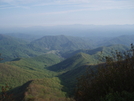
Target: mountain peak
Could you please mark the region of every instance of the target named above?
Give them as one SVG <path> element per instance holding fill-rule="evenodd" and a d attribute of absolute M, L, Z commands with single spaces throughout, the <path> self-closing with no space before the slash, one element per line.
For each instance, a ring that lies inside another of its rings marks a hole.
<path fill-rule="evenodd" d="M 31 44 L 30 42 L 31 46 L 35 46 L 36 47 L 41 48 L 41 50 L 47 49 L 50 50 L 63 50 L 61 51 L 66 50 L 75 50 L 79 49 L 86 48 L 86 49 L 91 47 L 89 43 L 88 43 L 84 40 L 82 38 L 72 37 L 61 35 L 57 36 L 45 36 L 41 38 L 31 42 Z"/>

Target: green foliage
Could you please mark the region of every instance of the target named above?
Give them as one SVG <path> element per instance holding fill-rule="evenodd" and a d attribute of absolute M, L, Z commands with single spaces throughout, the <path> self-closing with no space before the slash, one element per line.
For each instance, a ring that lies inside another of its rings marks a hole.
<path fill-rule="evenodd" d="M 115 46 L 103 47 L 98 48 L 91 50 L 82 50 L 74 51 L 73 55 L 74 54 L 75 54 L 75 55 L 59 63 L 48 68 L 49 69 L 55 71 L 61 72 L 62 74 L 58 76 L 61 80 L 63 84 L 64 84 L 69 95 L 73 95 L 74 91 L 74 88 L 76 84 L 76 78 L 77 78 L 84 74 L 86 70 L 86 69 L 89 65 L 93 70 L 96 70 L 96 66 L 94 64 L 98 63 L 99 62 L 98 58 L 98 54 L 99 54 L 101 50 L 105 55 L 111 55 L 111 54 L 110 50 L 114 49 L 118 49 L 124 51 L 128 48 L 127 47 L 120 45 L 113 45 Z M 80 52 L 81 53 L 79 53 L 76 52 Z M 76 55 L 75 53 L 76 53 L 77 53 Z"/>
<path fill-rule="evenodd" d="M 89 50 L 92 47 L 90 43 L 87 43 L 84 39 L 76 37 L 69 37 L 61 35 L 62 36 L 46 36 L 34 41 L 33 41 L 30 43 L 24 42 L 26 41 L 18 40 L 18 39 L 3 35 L 0 34 L 0 53 L 3 53 L 2 58 L 4 58 L 4 61 L 8 61 L 13 60 L 13 59 L 22 57 L 25 58 L 33 57 L 41 55 L 49 51 L 55 51 L 55 55 L 56 54 L 59 52 L 61 55 L 62 56 L 66 58 L 69 56 L 72 56 L 77 53 L 81 52 L 92 55 L 99 51 L 102 51 L 103 48 L 105 50 L 105 47 L 102 48 L 102 47 L 91 50 Z M 124 46 L 119 45 L 115 47 L 112 48 L 119 50 L 121 48 L 125 49 L 124 48 Z M 71 51 L 70 53 L 67 51 Z M 109 52 L 110 51 L 106 51 L 107 54 L 107 52 Z M 82 50 L 77 50 L 80 49 Z M 78 51 L 73 51 L 76 50 Z M 88 50 L 86 50 L 87 48 Z M 106 49 L 107 50 L 108 48 Z"/>
<path fill-rule="evenodd" d="M 109 40 L 107 40 L 103 42 L 97 43 L 99 47 L 101 45 L 102 46 L 113 45 L 120 44 L 128 46 L 131 45 L 129 44 L 134 42 L 134 35 L 121 35 L 123 36 L 116 37 Z"/>
<path fill-rule="evenodd" d="M 0 63 L 0 80 L 1 80 L 0 84 L 4 85 L 6 83 L 10 85 L 11 86 L 16 87 L 21 85 L 29 80 L 39 78 L 50 77 L 52 77 L 58 74 L 56 73 L 55 73 L 44 68 L 46 68 L 46 67 L 57 63 L 61 61 L 61 57 L 60 59 L 57 55 L 51 54 L 48 54 L 44 55 L 32 58 L 25 58 L 23 59 L 19 58 L 13 61 L 8 62 L 4 63 Z"/>
<path fill-rule="evenodd" d="M 57 64 L 50 67 L 49 68 L 50 70 L 57 71 L 62 71 L 66 72 L 74 69 L 80 66 L 88 64 L 92 64 L 96 62 L 94 58 L 91 56 L 87 54 L 83 53 L 79 53 L 75 55 Z"/>
<path fill-rule="evenodd" d="M 47 49 L 48 50 L 60 50 L 64 51 L 71 50 L 75 50 L 79 49 L 86 48 L 86 49 L 91 47 L 90 44 L 86 43 L 85 40 L 81 39 L 82 38 L 72 37 L 68 37 L 61 35 L 59 36 L 45 36 L 41 38 L 31 42 L 30 44 L 31 48 L 35 49 L 36 48 L 40 49 L 42 51 Z"/>
<path fill-rule="evenodd" d="M 101 47 L 91 50 L 86 49 L 91 47 L 90 45 L 80 38 L 69 37 L 61 36 L 47 36 L 37 40 L 33 41 L 29 44 L 23 41 L 10 37 L 0 35 L 0 51 L 5 61 L 12 60 L 11 62 L 0 63 L 0 85 L 1 87 L 7 84 L 13 87 L 13 91 L 16 96 L 20 96 L 21 98 L 25 98 L 25 100 L 30 101 L 38 100 L 53 101 L 73 101 L 73 99 L 67 98 L 68 94 L 73 96 L 73 89 L 76 84 L 76 78 L 81 75 L 85 72 L 85 68 L 90 65 L 90 66 L 95 72 L 91 72 L 92 76 L 88 74 L 79 79 L 80 82 L 84 82 L 80 84 L 79 90 L 76 95 L 83 96 L 88 96 L 87 98 L 93 99 L 96 98 L 102 98 L 103 100 L 110 99 L 111 93 L 116 99 L 116 95 L 122 96 L 122 90 L 124 90 L 123 85 L 129 84 L 133 80 L 129 78 L 134 75 L 125 76 L 123 75 L 131 72 L 125 68 L 127 64 L 119 65 L 126 62 L 125 54 L 123 56 L 123 58 L 119 57 L 117 59 L 108 57 L 103 60 L 103 63 L 106 59 L 106 63 L 99 66 L 101 67 L 98 71 L 98 76 L 96 75 L 96 70 L 94 64 L 98 62 L 98 54 L 102 51 L 106 55 L 112 56 L 110 52 L 113 48 L 120 51 L 124 50 L 123 51 L 127 49 L 127 47 L 121 45 L 117 45 L 106 47 Z M 131 93 L 128 89 L 134 84 L 126 85 L 125 91 L 131 94 Z M 59 57 L 62 56 L 68 58 L 63 61 L 63 59 Z M 126 79 L 127 77 L 131 81 L 124 81 L 121 79 Z M 92 81 L 92 85 L 88 86 L 89 82 Z M 128 63 L 130 66 L 129 61 L 132 59 L 128 58 Z M 84 90 L 89 93 L 83 94 Z M 122 56 L 120 53 L 116 52 L 116 54 Z M 115 85 L 120 84 L 120 87 Z M 105 76 L 102 75 L 102 71 L 103 72 Z M 83 81 L 89 79 L 87 83 L 86 81 Z M 113 69 L 114 66 L 117 69 Z M 92 94 L 90 96 L 87 94 Z M 90 89 L 90 93 L 89 92 L 89 87 Z M 112 88 L 113 94 L 111 91 Z M 96 92 L 99 91 L 99 94 Z M 109 68 L 107 69 L 103 67 Z M 123 68 L 121 72 L 121 68 Z M 116 90 L 118 90 L 116 94 Z M 100 93 L 102 94 L 100 97 Z M 15 100 L 18 101 L 20 100 Z"/>
<path fill-rule="evenodd" d="M 102 57 L 102 59 L 104 63 L 101 63 L 98 68 L 97 73 L 94 71 L 87 72 L 87 74 L 82 76 L 82 77 L 78 79 L 78 83 L 76 93 L 76 100 L 85 101 L 97 101 L 109 94 L 113 92 L 118 92 L 120 93 L 124 91 L 131 93 L 134 91 L 134 71 L 134 67 L 133 69 L 134 63 L 134 47 L 132 44 L 131 47 L 130 51 L 125 52 L 123 53 L 116 51 L 112 55 L 111 57 L 107 56 Z"/>
<path fill-rule="evenodd" d="M 1 83 L 0 81 L 1 85 L 8 84 L 13 87 L 13 88 L 21 85 L 27 81 L 31 79 L 40 78 L 46 77 L 46 75 L 42 72 L 30 70 L 19 68 L 21 67 L 13 66 L 1 63 L 0 66 L 0 71 L 1 69 L 0 73 L 0 77 Z"/>
<path fill-rule="evenodd" d="M 49 66 L 51 63 L 51 65 L 56 63 L 60 61 L 62 59 L 55 56 L 57 55 L 49 54 L 47 54 L 43 56 L 38 56 L 37 58 L 33 57 L 35 58 L 23 59 L 19 58 L 15 60 L 10 62 L 2 63 L 0 65 L 0 80 L 1 80 L 2 91 L 0 92 L 5 93 L 5 98 L 1 100 L 3 101 L 7 101 L 9 98 L 13 98 L 9 96 L 8 96 L 6 92 L 7 90 L 7 85 L 4 89 L 4 86 L 2 86 L 3 85 L 6 83 L 10 85 L 11 86 L 13 86 L 13 88 L 21 85 L 31 79 L 41 78 L 48 77 L 53 77 L 51 76 L 55 73 L 50 72 L 47 70 L 39 70 L 42 69 L 46 68 L 43 66 L 45 65 Z M 46 84 L 46 85 L 44 84 L 45 86 L 49 86 Z M 17 91 L 15 88 L 15 92 Z M 55 83 L 50 82 L 53 84 Z M 57 83 L 56 85 L 58 86 Z M 41 89 L 43 89 L 42 87 Z M 14 95 L 16 95 L 15 93 Z M 9 101 L 11 101 L 10 99 Z"/>
<path fill-rule="evenodd" d="M 103 55 L 111 55 L 111 50 L 117 50 L 121 52 L 125 51 L 129 49 L 129 47 L 122 45 L 111 45 L 109 46 L 105 47 L 107 46 L 100 47 L 93 49 L 82 49 L 74 51 L 73 50 L 67 51 L 61 51 L 60 53 L 62 57 L 67 58 L 74 56 L 75 54 L 82 53 L 88 54 L 93 56 L 96 60 L 97 62 L 98 58 L 98 54 L 101 52 L 99 51 L 103 52 Z"/>
<path fill-rule="evenodd" d="M 134 95 L 133 91 L 132 93 L 125 91 L 120 92 L 116 91 L 118 92 L 112 92 L 108 94 L 103 98 L 101 98 L 101 101 L 133 101 L 134 99 Z"/>
<path fill-rule="evenodd" d="M 43 54 L 42 52 L 35 51 L 30 48 L 25 41 L 19 40 L 8 36 L 2 35 L 0 33 L 0 53 L 2 53 L 2 58 L 3 58 L 5 59 L 1 62 L 6 61 L 8 61 L 14 59 L 14 58 L 23 57 L 32 57 Z"/>
<path fill-rule="evenodd" d="M 61 86 L 61 82 L 57 77 L 53 77 L 59 74 L 46 69 L 46 65 L 48 66 L 52 65 L 61 61 L 62 59 L 57 56 L 58 55 L 50 54 L 46 54 L 41 56 L 40 56 L 26 59 L 18 58 L 12 61 L 4 63 L 0 63 L 0 77 L 1 83 L 0 85 L 2 86 L 6 83 L 13 87 L 12 91 L 13 95 L 17 96 L 18 97 L 14 100 L 17 101 L 21 101 L 25 96 L 25 101 L 33 101 L 37 99 L 41 100 L 50 101 L 52 100 L 57 101 L 61 100 L 64 101 L 72 101 L 74 100 L 70 98 L 66 98 L 66 94 L 63 89 L 64 88 L 62 84 Z M 32 82 L 25 87 L 26 86 L 20 86 L 24 83 L 32 79 Z M 28 89 L 32 89 L 32 91 L 30 90 Z"/>
<path fill-rule="evenodd" d="M 22 68 L 24 68 L 29 69 L 27 68 L 31 69 L 35 69 L 35 70 L 39 69 L 43 69 L 49 66 L 59 63 L 62 59 L 62 58 L 57 55 L 56 55 L 52 53 L 48 53 L 50 54 L 46 54 L 35 57 L 29 58 L 18 58 L 10 62 L 5 62 L 8 64 L 21 67 Z"/>

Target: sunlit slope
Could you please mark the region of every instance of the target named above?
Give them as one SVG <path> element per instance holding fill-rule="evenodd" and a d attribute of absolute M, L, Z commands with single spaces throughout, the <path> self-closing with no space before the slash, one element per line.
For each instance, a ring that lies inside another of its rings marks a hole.
<path fill-rule="evenodd" d="M 57 64 L 47 68 L 50 70 L 55 71 L 67 71 L 72 70 L 79 67 L 80 66 L 87 64 L 92 64 L 96 62 L 94 58 L 91 56 L 87 54 L 83 53 L 79 53 L 75 55 Z"/>
<path fill-rule="evenodd" d="M 91 56 L 95 57 L 100 54 L 100 52 L 104 55 L 111 55 L 111 51 L 112 52 L 116 50 L 117 50 L 122 52 L 127 50 L 130 48 L 128 46 L 122 45 L 116 44 L 118 45 L 114 45 L 104 46 L 92 49 L 82 49 L 74 51 L 60 52 L 62 53 L 60 53 L 62 57 L 67 58 L 72 56 L 76 54 L 81 52 L 86 54 L 93 55 Z"/>
<path fill-rule="evenodd" d="M 81 52 L 76 54 L 73 56 L 62 61 L 62 57 L 61 59 L 58 55 L 52 54 L 47 54 L 36 57 L 30 58 L 17 58 L 12 61 L 1 64 L 0 70 L 1 74 L 1 76 L 5 76 L 0 79 L 2 80 L 1 84 L 5 84 L 7 82 L 9 85 L 11 82 L 11 85 L 17 86 L 21 84 L 30 79 L 48 77 L 52 77 L 57 75 L 59 74 L 55 72 L 65 73 L 69 72 L 69 74 L 67 74 L 63 77 L 66 77 L 66 75 L 71 75 L 67 77 L 70 77 L 73 73 L 72 78 L 78 77 L 75 75 L 80 75 L 85 69 L 84 67 L 82 71 L 82 66 L 89 65 L 93 65 L 97 63 L 98 63 L 98 56 L 100 53 L 101 50 L 104 55 L 111 55 L 110 53 L 113 48 L 114 51 L 115 47 L 118 51 L 118 49 L 122 50 L 126 50 L 127 48 L 128 47 L 123 47 L 119 45 L 115 46 L 105 47 L 96 49 L 95 48 L 96 52 L 92 50 L 89 51 L 84 53 Z M 92 51 L 96 53 L 92 54 Z M 81 71 L 81 73 L 78 72 Z M 5 72 L 8 71 L 10 72 Z M 15 74 L 18 73 L 20 74 Z M 22 80 L 21 82 L 19 81 Z M 48 69 L 50 70 L 47 70 Z"/>
<path fill-rule="evenodd" d="M 12 61 L 3 63 L 0 64 L 0 71 L 1 77 L 0 75 L 1 79 L 0 80 L 1 80 L 0 84 L 4 84 L 6 83 L 14 87 L 18 86 L 22 84 L 31 79 L 41 78 L 48 77 L 52 77 L 57 74 L 55 73 L 50 71 L 44 68 L 48 67 L 46 66 L 50 66 L 52 65 L 60 62 L 61 60 L 61 58 L 54 54 L 46 54 L 44 55 L 32 58 L 18 58 Z"/>
<path fill-rule="evenodd" d="M 63 59 L 57 55 L 53 54 L 49 53 L 51 54 L 46 54 L 35 57 L 29 58 L 17 58 L 10 62 L 7 62 L 8 64 L 18 66 L 22 68 L 31 69 L 29 68 L 37 70 L 38 69 L 44 69 L 49 66 L 56 64 L 62 61 Z"/>
<path fill-rule="evenodd" d="M 34 51 L 28 47 L 26 42 L 21 40 L 16 39 L 9 36 L 7 36 L 0 34 L 0 53 L 2 54 L 2 58 L 4 58 L 3 62 L 4 61 L 6 61 L 11 60 L 18 57 L 31 57 L 39 55 L 43 54 L 42 53 L 35 51 Z"/>
<path fill-rule="evenodd" d="M 62 81 L 65 86 L 67 87 L 67 91 L 69 95 L 72 95 L 73 94 L 75 85 L 76 85 L 77 79 L 79 77 L 85 73 L 87 73 L 85 72 L 90 70 L 88 69 L 95 70 L 96 70 L 97 66 L 97 64 L 102 62 L 101 60 L 102 56 L 112 56 L 112 53 L 111 52 L 116 50 L 123 51 L 121 52 L 128 50 L 128 47 L 121 45 L 112 45 L 114 46 L 105 47 L 101 47 L 91 50 L 79 50 L 74 52 L 75 54 L 75 52 L 78 54 L 75 55 L 63 61 L 62 62 L 51 67 L 50 68 L 50 69 L 55 71 L 59 71 L 63 72 L 62 74 L 58 76 Z M 77 52 L 81 52 L 79 53 L 78 53 Z"/>
<path fill-rule="evenodd" d="M 3 63 L 0 63 L 0 85 L 4 85 L 7 84 L 14 88 L 15 87 L 19 86 L 28 81 L 29 80 L 39 78 L 43 78 L 48 76 L 46 74 L 42 72 L 29 70 L 20 68 L 20 67 L 8 65 Z"/>
<path fill-rule="evenodd" d="M 84 73 L 83 71 L 85 71 L 85 69 L 84 67 L 86 67 L 90 66 L 90 68 L 94 69 L 94 65 L 98 65 L 97 64 L 102 62 L 101 59 L 104 56 L 112 56 L 112 52 L 116 52 L 116 50 L 120 51 L 121 52 L 127 51 L 129 48 L 127 46 L 121 45 L 114 45 L 106 47 L 101 47 L 91 50 L 82 50 L 74 51 L 73 55 L 74 53 L 75 55 L 63 61 L 62 62 L 51 67 L 49 68 L 53 68 L 51 69 L 56 71 L 59 70 L 63 71 L 61 70 L 66 70 L 70 71 L 64 74 L 65 76 L 67 73 L 69 78 L 69 75 L 77 75 L 78 72 L 78 76 L 80 71 Z M 84 70 L 82 70 L 83 68 Z M 75 54 L 76 53 L 78 54 Z"/>

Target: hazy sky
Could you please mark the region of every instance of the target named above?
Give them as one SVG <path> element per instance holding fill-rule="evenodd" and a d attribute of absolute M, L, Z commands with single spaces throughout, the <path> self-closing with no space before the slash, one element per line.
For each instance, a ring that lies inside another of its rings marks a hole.
<path fill-rule="evenodd" d="M 18 27 L 37 26 L 43 26 L 60 25 L 79 24 L 91 24 L 100 25 L 119 24 L 119 25 L 126 24 L 134 24 L 134 0 L 0 0 L 0 27 L 13 27 L 20 26 Z"/>

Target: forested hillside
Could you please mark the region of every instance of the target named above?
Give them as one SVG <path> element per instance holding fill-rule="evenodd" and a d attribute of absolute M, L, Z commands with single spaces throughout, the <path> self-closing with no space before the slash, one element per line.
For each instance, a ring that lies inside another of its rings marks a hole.
<path fill-rule="evenodd" d="M 77 37 L 70 37 L 62 35 L 58 36 L 45 36 L 41 38 L 31 42 L 30 45 L 32 47 L 36 47 L 43 51 L 44 50 L 63 50 L 61 51 L 73 50 L 84 49 L 82 48 L 87 49 L 88 49 L 92 48 L 91 44 L 86 42 L 86 41 L 81 38 Z"/>
<path fill-rule="evenodd" d="M 26 58 L 31 57 L 37 56 L 43 54 L 37 51 L 32 50 L 29 46 L 28 48 L 27 42 L 26 42 L 22 40 L 17 39 L 9 36 L 7 36 L 0 34 L 0 53 L 2 53 L 2 58 L 4 58 L 3 62 L 4 61 L 8 61 L 19 57 L 28 57 Z"/>
<path fill-rule="evenodd" d="M 96 40 L 92 41 L 82 37 L 74 37 L 61 35 L 57 36 L 44 36 L 41 38 L 31 41 L 26 41 L 15 38 L 5 35 L 0 34 L 0 51 L 2 60 L 0 64 L 0 85 L 2 88 L 6 84 L 13 88 L 5 94 L 13 94 L 14 101 L 22 100 L 27 101 L 75 101 L 76 99 L 74 98 L 75 94 L 75 90 L 77 83 L 77 78 L 79 78 L 88 71 L 92 70 L 97 71 L 98 64 L 102 63 L 101 56 L 108 57 L 114 56 L 111 52 L 115 52 L 116 49 L 121 52 L 124 52 L 130 49 L 130 45 L 127 44 L 134 38 L 127 36 L 123 36 L 107 40 L 107 42 L 101 41 L 98 44 Z M 112 39 L 115 43 L 112 44 Z M 3 92 L 3 89 L 0 91 Z"/>

